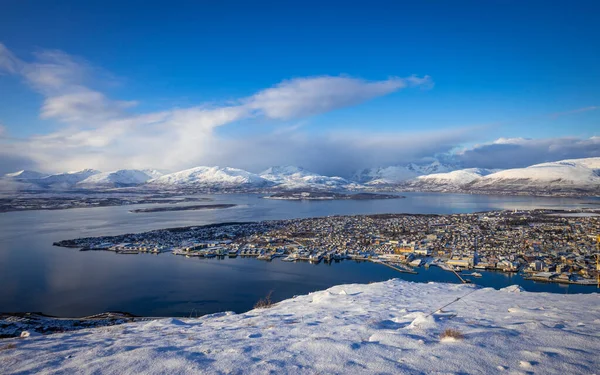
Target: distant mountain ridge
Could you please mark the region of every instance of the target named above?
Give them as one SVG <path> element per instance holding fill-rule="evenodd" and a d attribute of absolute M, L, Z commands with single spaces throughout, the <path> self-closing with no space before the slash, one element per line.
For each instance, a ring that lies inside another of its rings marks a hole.
<path fill-rule="evenodd" d="M 405 183 L 404 187 L 420 190 L 441 191 L 457 191 L 473 193 L 485 193 L 520 194 L 529 192 L 537 194 L 550 195 L 565 194 L 600 195 L 600 157 L 595 158 L 573 159 L 538 164 L 527 167 L 502 170 L 470 169 L 459 170 L 451 172 L 421 176 Z"/>
<path fill-rule="evenodd" d="M 261 177 L 272 182 L 280 188 L 292 190 L 295 189 L 304 189 L 311 188 L 315 189 L 330 188 L 341 188 L 348 187 L 353 184 L 353 183 L 341 177 L 336 176 L 330 177 L 311 172 L 301 167 L 289 166 L 273 166 L 260 173 Z"/>
<path fill-rule="evenodd" d="M 90 188 L 97 187 L 117 187 L 136 186 L 144 183 L 154 178 L 150 173 L 139 170 L 116 170 L 118 171 L 104 172 L 93 175 L 75 184 L 78 187 L 86 187 Z"/>
<path fill-rule="evenodd" d="M 248 187 L 262 187 L 271 185 L 272 183 L 258 175 L 244 170 L 235 168 L 214 166 L 214 167 L 201 166 L 173 173 L 167 174 L 149 181 L 148 184 L 155 186 L 178 186 L 183 187 L 187 186 L 219 188 Z"/>
<path fill-rule="evenodd" d="M 212 166 L 201 166 L 163 175 L 156 170 L 121 170 L 103 173 L 92 169 L 51 175 L 27 170 L 7 174 L 0 179 L 0 189 L 11 191 L 45 189 L 95 189 L 129 187 L 147 187 L 151 189 L 171 189 L 186 188 L 230 191 L 285 190 L 306 190 L 437 191 L 446 192 L 520 194 L 528 193 L 548 195 L 563 194 L 600 195 L 600 157 L 595 158 L 573 159 L 538 164 L 523 168 L 496 170 L 481 168 L 471 168 L 461 169 L 454 165 L 437 161 L 427 164 L 412 164 L 367 169 L 357 172 L 352 179 L 321 175 L 296 166 L 273 166 L 257 174 L 238 168 Z"/>
<path fill-rule="evenodd" d="M 393 166 L 365 169 L 357 172 L 353 175 L 353 179 L 358 182 L 368 185 L 389 185 L 400 184 L 423 175 L 448 172 L 458 169 L 456 165 L 445 164 L 437 160 L 427 164 L 418 164 L 412 163 L 402 166 Z"/>

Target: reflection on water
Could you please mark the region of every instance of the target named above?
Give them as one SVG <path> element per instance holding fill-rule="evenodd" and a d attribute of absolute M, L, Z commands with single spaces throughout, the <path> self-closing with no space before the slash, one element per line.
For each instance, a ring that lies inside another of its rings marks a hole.
<path fill-rule="evenodd" d="M 380 281 L 395 277 L 418 282 L 432 281 L 457 282 L 455 275 L 433 267 L 429 270 L 419 269 L 419 275 L 402 274 L 380 265 L 345 261 L 341 263 L 312 265 L 307 263 L 265 262 L 254 259 L 189 259 L 169 255 L 118 255 L 108 252 L 83 252 L 50 246 L 54 241 L 85 236 L 111 235 L 177 226 L 196 225 L 228 221 L 248 221 L 347 214 L 392 213 L 456 213 L 505 209 L 568 208 L 589 207 L 589 202 L 576 199 L 482 196 L 474 195 L 406 193 L 407 198 L 395 200 L 299 202 L 261 199 L 259 195 L 214 195 L 215 202 L 236 203 L 238 207 L 220 210 L 168 212 L 133 214 L 128 212 L 133 206 L 46 211 L 13 212 L 0 215 L 0 311 L 35 311 L 64 316 L 74 316 L 114 310 L 126 311 L 141 315 L 163 316 L 168 315 L 188 316 L 226 310 L 241 312 L 250 309 L 257 300 L 273 289 L 273 297 L 278 300 L 343 283 Z M 515 275 L 485 272 L 483 277 L 472 280 L 479 284 L 496 288 L 518 283 L 527 290 L 572 293 L 596 291 L 593 287 L 533 283 Z M 135 205 L 141 209 L 151 205 Z"/>

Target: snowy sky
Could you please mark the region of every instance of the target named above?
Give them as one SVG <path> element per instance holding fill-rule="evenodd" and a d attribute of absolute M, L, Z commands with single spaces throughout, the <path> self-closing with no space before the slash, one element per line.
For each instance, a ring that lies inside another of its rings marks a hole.
<path fill-rule="evenodd" d="M 436 155 L 471 167 L 506 168 L 568 158 L 600 156 L 600 74 L 600 48 L 595 48 L 600 32 L 593 17 L 600 8 L 594 1 L 538 3 L 544 8 L 512 2 L 468 2 L 410 5 L 370 2 L 368 7 L 325 7 L 317 3 L 252 5 L 241 2 L 221 2 L 210 5 L 165 3 L 139 6 L 114 2 L 66 2 L 57 3 L 18 1 L 3 4 L 0 14 L 0 174 L 26 168 L 51 172 L 84 169 L 152 168 L 173 171 L 200 165 L 232 166 L 257 172 L 271 165 L 299 165 L 321 173 L 347 176 L 357 169 L 425 161 Z"/>

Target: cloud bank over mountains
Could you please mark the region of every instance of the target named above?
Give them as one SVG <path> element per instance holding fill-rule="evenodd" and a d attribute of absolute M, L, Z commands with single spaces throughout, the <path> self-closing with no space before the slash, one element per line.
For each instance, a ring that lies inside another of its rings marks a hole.
<path fill-rule="evenodd" d="M 385 80 L 373 81 L 347 76 L 320 76 L 289 79 L 245 97 L 220 105 L 200 104 L 196 106 L 144 113 L 134 111 L 138 102 L 134 100 L 116 100 L 91 87 L 98 76 L 108 74 L 88 63 L 60 51 L 41 51 L 34 54 L 32 61 L 23 61 L 0 43 L 0 74 L 17 76 L 43 98 L 40 110 L 40 118 L 61 124 L 58 130 L 21 139 L 11 138 L 9 128 L 0 127 L 0 173 L 26 168 L 32 168 L 45 171 L 74 170 L 89 168 L 104 170 L 153 168 L 172 171 L 203 165 L 231 166 L 256 171 L 275 165 L 301 165 L 322 174 L 349 176 L 356 170 L 376 166 L 384 166 L 431 159 L 434 155 L 449 154 L 462 144 L 481 140 L 483 128 L 467 127 L 415 133 L 398 132 L 386 133 L 335 131 L 308 132 L 299 127 L 290 126 L 290 122 L 352 106 L 405 89 L 414 88 L 432 88 L 433 82 L 429 76 L 391 77 Z M 539 162 L 570 158 L 600 156 L 599 137 L 587 139 L 561 138 L 539 140 L 517 139 L 501 139 L 454 153 L 450 156 L 467 167 L 502 168 L 530 165 Z M 268 121 L 276 126 L 275 132 L 251 131 L 249 136 L 239 137 L 222 135 L 217 129 L 236 123 L 251 127 L 258 121 Z"/>

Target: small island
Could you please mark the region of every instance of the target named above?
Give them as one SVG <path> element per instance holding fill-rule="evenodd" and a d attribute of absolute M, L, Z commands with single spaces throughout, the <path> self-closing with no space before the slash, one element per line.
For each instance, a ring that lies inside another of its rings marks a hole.
<path fill-rule="evenodd" d="M 200 210 L 222 209 L 229 208 L 237 206 L 236 204 L 212 204 L 210 205 L 200 205 L 178 206 L 165 206 L 159 207 L 145 208 L 130 210 L 130 212 L 135 213 L 145 213 L 158 212 L 177 211 Z"/>
<path fill-rule="evenodd" d="M 268 196 L 264 196 L 265 199 L 290 200 L 300 201 L 303 200 L 363 200 L 386 199 L 395 199 L 406 198 L 400 195 L 368 193 L 360 193 L 350 194 L 331 192 L 301 191 L 288 191 L 273 194 Z"/>

